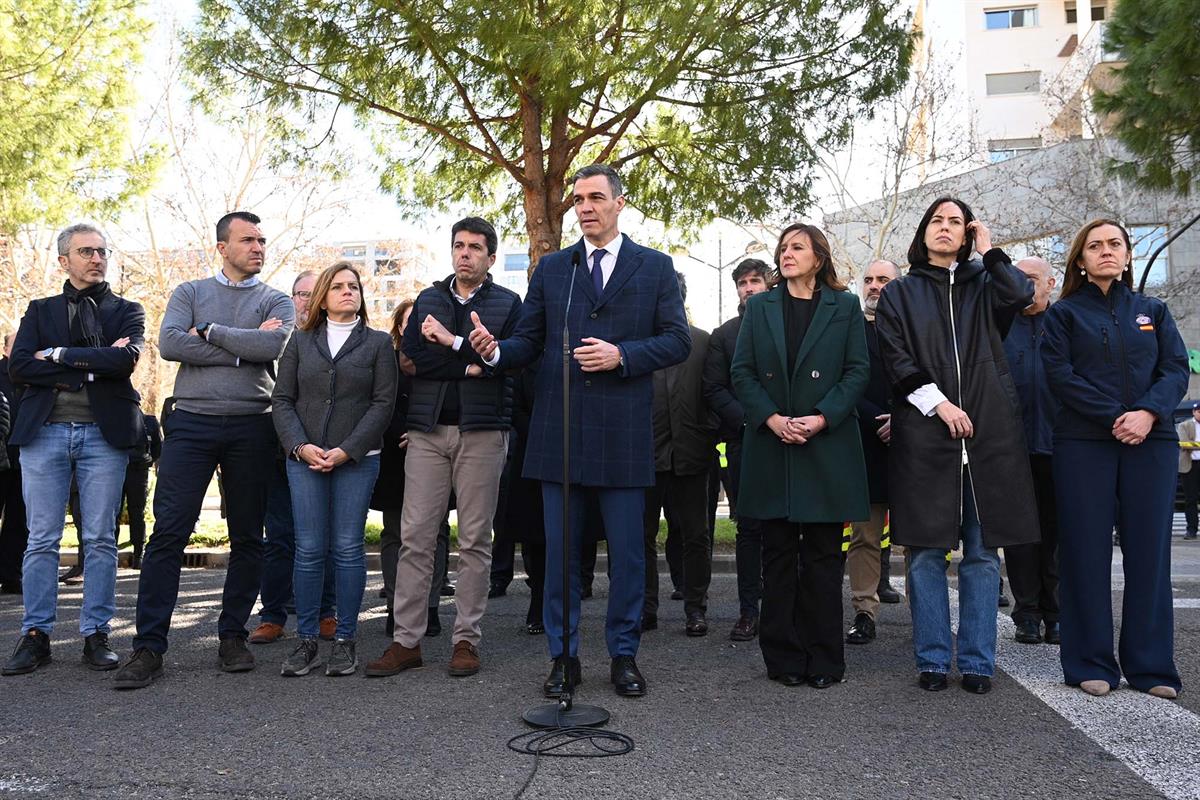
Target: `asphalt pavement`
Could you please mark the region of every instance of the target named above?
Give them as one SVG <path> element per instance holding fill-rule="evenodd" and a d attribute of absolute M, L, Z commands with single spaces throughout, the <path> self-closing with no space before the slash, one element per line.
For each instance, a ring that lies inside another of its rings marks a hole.
<path fill-rule="evenodd" d="M 624 700 L 611 692 L 603 634 L 606 582 L 598 575 L 595 598 L 584 603 L 581 701 L 604 706 L 613 714 L 608 728 L 632 737 L 636 749 L 626 756 L 590 759 L 542 758 L 523 798 L 971 798 L 1200 798 L 1200 543 L 1175 541 L 1176 655 L 1187 688 L 1177 704 L 1124 689 L 1097 700 L 1062 685 L 1055 647 L 1014 644 L 1008 617 L 1002 617 L 999 668 L 992 694 L 974 697 L 956 688 L 932 695 L 917 688 L 907 606 L 881 606 L 876 642 L 847 649 L 847 680 L 829 689 L 786 688 L 768 680 L 756 642 L 737 644 L 726 638 L 737 611 L 735 576 L 716 574 L 710 593 L 710 634 L 702 639 L 684 636 L 682 603 L 662 599 L 659 630 L 644 635 L 638 661 L 650 685 L 646 698 Z M 296 640 L 269 645 L 254 647 L 259 667 L 248 674 L 223 674 L 216 669 L 216 621 L 224 572 L 217 569 L 188 569 L 183 576 L 164 677 L 143 691 L 113 692 L 110 673 L 89 672 L 81 663 L 77 624 L 81 587 L 63 589 L 51 664 L 32 675 L 0 678 L 0 798 L 505 798 L 514 796 L 529 777 L 535 759 L 509 751 L 505 742 L 524 731 L 521 712 L 544 702 L 539 688 L 549 665 L 544 638 L 523 633 L 528 591 L 520 580 L 487 608 L 480 674 L 465 679 L 447 676 L 454 600 L 442 601 L 443 635 L 423 641 L 426 667 L 389 678 L 280 678 L 278 667 Z M 363 664 L 386 648 L 379 574 L 372 572 L 360 619 L 359 656 Z M 122 569 L 113 642 L 126 654 L 131 637 L 137 573 Z M 0 596 L 0 633 L 15 644 L 20 624 L 20 597 Z M 1119 557 L 1115 566 L 1114 606 L 1120 611 Z M 853 617 L 846 592 L 846 623 Z"/>

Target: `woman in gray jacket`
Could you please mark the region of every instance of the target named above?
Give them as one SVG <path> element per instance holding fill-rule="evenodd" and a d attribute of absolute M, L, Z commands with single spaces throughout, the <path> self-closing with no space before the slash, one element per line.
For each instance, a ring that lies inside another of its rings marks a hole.
<path fill-rule="evenodd" d="M 338 625 L 325 672 L 327 676 L 352 675 L 357 669 L 355 636 L 366 576 L 363 533 L 370 499 L 378 472 L 383 433 L 390 422 L 396 394 L 397 366 L 391 340 L 385 332 L 369 329 L 360 273 L 348 262 L 338 262 L 321 273 L 313 290 L 309 316 L 294 333 L 281 358 L 273 398 L 273 421 L 288 458 L 287 469 L 296 532 L 294 582 L 299 643 L 280 669 L 283 676 L 302 676 L 317 666 L 320 600 L 326 553 L 331 552 L 335 579 Z"/>

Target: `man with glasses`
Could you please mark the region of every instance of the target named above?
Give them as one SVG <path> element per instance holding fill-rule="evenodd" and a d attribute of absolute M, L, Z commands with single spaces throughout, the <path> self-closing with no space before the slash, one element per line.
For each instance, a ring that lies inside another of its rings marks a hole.
<path fill-rule="evenodd" d="M 130 379 L 143 345 L 144 311 L 140 305 L 115 295 L 105 280 L 109 253 L 104 236 L 93 226 L 78 224 L 64 229 L 57 238 L 58 260 L 68 275 L 61 294 L 30 302 L 12 347 L 10 370 L 13 382 L 25 390 L 9 443 L 19 447 L 29 537 L 23 560 L 23 595 L 25 611 L 19 645 L 0 671 L 6 676 L 31 672 L 51 660 L 50 637 L 56 618 L 59 550 L 72 478 L 78 483 L 82 514 L 79 518 L 81 548 L 86 551 L 86 579 L 78 628 L 84 639 L 83 662 L 94 671 L 116 668 L 119 657 L 108 647 L 109 624 L 115 612 L 116 544 L 113 534 L 130 449 L 144 436 L 138 397 Z"/>
<path fill-rule="evenodd" d="M 224 479 L 230 554 L 217 629 L 219 668 L 227 672 L 245 672 L 254 668 L 254 658 L 246 646 L 246 626 L 260 588 L 263 551 L 263 521 L 277 440 L 270 414 L 274 374 L 271 364 L 281 356 L 294 325 L 295 310 L 287 295 L 258 280 L 264 264 L 266 240 L 259 227 L 259 216 L 241 210 L 224 215 L 216 224 L 217 249 L 223 263 L 214 277 L 183 283 L 173 291 L 160 327 L 159 348 L 164 359 L 181 362 L 174 389 L 175 409 L 164 424 L 164 442 L 154 499 L 154 529 L 144 557 L 140 579 L 133 654 L 113 679 L 114 689 L 142 688 L 161 675 L 171 620 L 177 599 L 184 551 L 196 523 L 214 470 L 219 467 Z"/>
<path fill-rule="evenodd" d="M 260 593 L 260 623 L 247 640 L 252 644 L 267 644 L 282 639 L 290 605 L 294 608 L 293 579 L 295 533 L 290 494 L 285 467 L 285 453 L 277 448 L 266 507 L 263 570 Z M 327 565 L 321 602 L 319 632 L 322 639 L 332 642 L 336 629 L 334 571 Z M 317 279 L 317 273 L 308 269 L 295 278 L 291 296 L 298 326 L 303 324 L 307 317 L 312 291 Z"/>

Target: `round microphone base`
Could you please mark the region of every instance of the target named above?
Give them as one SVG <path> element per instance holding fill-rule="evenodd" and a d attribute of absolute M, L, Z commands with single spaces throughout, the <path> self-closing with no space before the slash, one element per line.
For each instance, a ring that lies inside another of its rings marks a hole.
<path fill-rule="evenodd" d="M 606 709 L 596 706 L 575 703 L 570 710 L 561 711 L 557 703 L 540 705 L 527 710 L 523 715 L 523 719 L 528 725 L 538 728 L 601 727 L 609 721 L 610 715 Z"/>

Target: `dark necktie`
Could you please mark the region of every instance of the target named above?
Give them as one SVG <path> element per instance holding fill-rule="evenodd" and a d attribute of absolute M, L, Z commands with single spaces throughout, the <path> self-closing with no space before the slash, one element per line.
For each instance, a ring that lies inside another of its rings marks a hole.
<path fill-rule="evenodd" d="M 593 254 L 591 273 L 592 273 L 592 280 L 597 298 L 602 295 L 604 284 L 603 273 L 601 265 L 602 258 L 608 253 L 603 249 L 596 249 Z"/>

